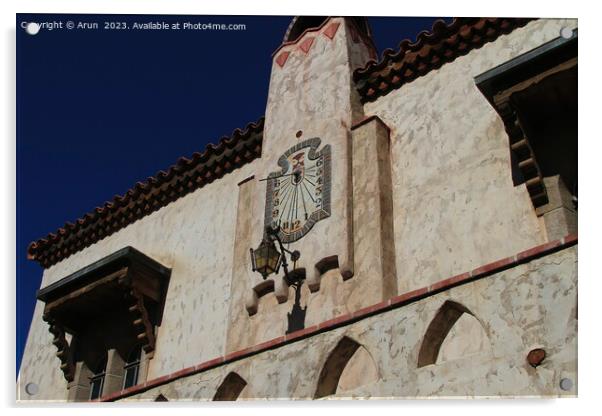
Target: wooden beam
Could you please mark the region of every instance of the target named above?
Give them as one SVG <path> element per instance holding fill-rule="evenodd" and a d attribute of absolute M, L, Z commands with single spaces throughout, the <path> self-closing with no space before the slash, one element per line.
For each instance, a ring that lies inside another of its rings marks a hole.
<path fill-rule="evenodd" d="M 133 288 L 130 288 L 127 293 L 129 307 L 130 319 L 138 340 L 142 342 L 142 347 L 146 353 L 154 351 L 155 345 L 154 325 L 150 321 L 144 302 L 144 296 Z"/>
<path fill-rule="evenodd" d="M 517 92 L 523 91 L 536 84 L 542 81 L 547 77 L 572 68 L 577 65 L 577 56 L 571 59 L 540 73 L 505 90 L 501 91 L 494 96 L 494 102 L 496 106 L 506 102 L 509 100 L 511 95 Z"/>
<path fill-rule="evenodd" d="M 46 304 L 44 311 L 45 314 L 51 314 L 54 309 L 87 293 L 113 280 L 120 279 L 124 278 L 127 274 L 129 268 L 125 267 L 105 277 L 87 285 L 64 296 L 52 302 Z"/>

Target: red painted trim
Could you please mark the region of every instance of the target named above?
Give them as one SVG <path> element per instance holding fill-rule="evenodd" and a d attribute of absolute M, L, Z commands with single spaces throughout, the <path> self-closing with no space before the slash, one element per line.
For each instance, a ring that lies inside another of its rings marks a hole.
<path fill-rule="evenodd" d="M 224 358 L 225 357 L 221 356 L 214 359 L 198 364 L 195 368 L 195 372 L 197 372 L 204 371 L 222 364 L 224 362 Z"/>
<path fill-rule="evenodd" d="M 276 63 L 282 68 L 285 64 L 290 54 L 290 52 L 288 51 L 282 51 L 284 52 L 280 53 L 276 59 Z"/>
<path fill-rule="evenodd" d="M 568 235 L 561 239 L 534 247 L 511 256 L 477 268 L 472 271 L 463 273 L 440 281 L 428 286 L 393 297 L 387 300 L 361 309 L 355 312 L 342 315 L 310 327 L 237 351 L 216 358 L 149 381 L 145 383 L 120 391 L 112 393 L 94 401 L 100 401 L 104 402 L 113 401 L 143 392 L 157 386 L 171 382 L 177 379 L 195 374 L 248 356 L 253 355 L 315 335 L 325 331 L 350 324 L 374 315 L 388 311 L 433 295 L 441 291 L 485 277 L 530 261 L 577 244 L 577 235 Z"/>
<path fill-rule="evenodd" d="M 338 316 L 318 324 L 318 330 L 329 329 L 331 329 L 339 326 L 339 324 L 344 323 L 351 320 L 352 319 L 352 315 L 353 314 L 349 313 L 347 314 Z"/>
<path fill-rule="evenodd" d="M 326 36 L 330 39 L 333 40 L 337 32 L 340 25 L 340 23 L 339 22 L 335 22 L 331 24 L 330 24 L 323 33 Z"/>
<path fill-rule="evenodd" d="M 318 325 L 315 325 L 296 331 L 289 334 L 285 335 L 285 341 L 288 342 L 299 339 L 304 338 L 317 332 L 318 332 Z"/>
<path fill-rule="evenodd" d="M 561 245 L 561 240 L 556 240 L 531 249 L 526 250 L 516 255 L 518 260 L 527 260 L 534 256 L 537 256 L 541 250 L 550 250 Z"/>
<path fill-rule="evenodd" d="M 224 356 L 224 362 L 227 362 L 234 361 L 245 356 L 252 354 L 254 351 L 254 347 L 252 346 L 250 347 L 244 348 L 244 349 L 232 352 Z"/>
<path fill-rule="evenodd" d="M 471 273 L 471 277 L 481 276 L 493 273 L 501 270 L 509 266 L 516 265 L 517 260 L 517 256 L 511 256 L 485 265 L 475 269 Z"/>
<path fill-rule="evenodd" d="M 299 46 L 299 48 L 307 55 L 312 46 L 314 41 L 315 37 L 307 37 Z"/>
<path fill-rule="evenodd" d="M 285 336 L 281 336 L 265 342 L 256 345 L 253 349 L 254 352 L 267 350 L 275 346 L 277 346 L 285 342 Z"/>
<path fill-rule="evenodd" d="M 470 272 L 466 272 L 459 275 L 446 279 L 440 281 L 433 284 L 429 287 L 429 292 L 434 292 L 446 288 L 464 281 L 470 279 L 473 273 Z"/>
<path fill-rule="evenodd" d="M 172 380 L 171 375 L 172 374 L 168 374 L 152 380 L 145 382 L 140 388 L 141 391 L 147 390 L 149 389 L 168 382 Z M 124 391 L 124 396 L 125 394 L 125 389 Z"/>
<path fill-rule="evenodd" d="M 170 374 L 170 377 L 173 378 L 178 378 L 186 375 L 195 371 L 196 367 L 197 366 L 192 366 L 175 372 Z"/>
<path fill-rule="evenodd" d="M 390 306 L 390 299 L 361 309 L 357 311 L 353 312 L 352 316 L 355 318 L 359 318 L 367 316 L 376 312 L 378 312 L 385 309 Z"/>
<path fill-rule="evenodd" d="M 428 293 L 428 287 L 424 287 L 419 289 L 408 292 L 394 297 L 390 299 L 391 306 L 396 307 L 402 306 L 406 304 L 417 300 L 423 297 Z"/>
<path fill-rule="evenodd" d="M 325 25 L 333 19 L 333 17 L 328 17 L 321 25 L 315 28 L 308 28 L 303 31 L 299 37 L 293 41 L 285 42 L 280 45 L 272 54 L 272 58 L 284 47 L 297 44 L 307 33 L 317 32 L 321 30 Z"/>
<path fill-rule="evenodd" d="M 349 19 L 344 19 L 344 16 L 330 16 L 319 26 L 315 28 L 309 28 L 303 31 L 302 33 L 296 40 L 282 43 L 272 54 L 272 58 L 284 47 L 297 44 L 307 33 L 318 32 L 330 22 L 335 18 L 343 18 L 345 22 L 348 22 L 356 31 L 361 39 L 371 52 L 371 53 L 376 54 L 376 49 L 375 45 L 373 41 L 370 37 L 365 36 L 362 32 L 357 26 L 353 20 Z"/>

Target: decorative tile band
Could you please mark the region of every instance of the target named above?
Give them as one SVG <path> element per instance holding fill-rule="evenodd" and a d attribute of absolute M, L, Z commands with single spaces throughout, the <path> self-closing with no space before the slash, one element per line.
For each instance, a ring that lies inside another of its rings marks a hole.
<path fill-rule="evenodd" d="M 440 281 L 425 287 L 395 296 L 387 300 L 297 331 L 261 343 L 175 372 L 105 396 L 93 401 L 104 402 L 113 401 L 141 393 L 157 386 L 169 383 L 177 379 L 189 376 L 253 355 L 313 336 L 329 330 L 348 325 L 371 316 L 389 311 L 431 296 L 456 286 L 468 283 L 494 274 L 577 244 L 577 235 L 568 235 L 561 239 L 540 245 L 508 257 L 482 266 L 472 270 Z"/>
<path fill-rule="evenodd" d="M 292 52 L 296 50 L 301 50 L 305 56 L 308 54 L 314 42 L 319 36 L 323 35 L 332 42 L 341 24 L 340 22 L 333 21 L 333 19 L 341 16 L 331 16 L 324 20 L 319 26 L 305 29 L 295 40 L 284 42 L 272 53 L 272 57 L 281 69 L 283 68 Z M 371 37 L 362 33 L 359 29 L 356 22 L 352 19 L 344 19 L 354 43 L 358 43 L 362 42 L 368 49 L 371 59 L 377 59 L 376 49 Z"/>

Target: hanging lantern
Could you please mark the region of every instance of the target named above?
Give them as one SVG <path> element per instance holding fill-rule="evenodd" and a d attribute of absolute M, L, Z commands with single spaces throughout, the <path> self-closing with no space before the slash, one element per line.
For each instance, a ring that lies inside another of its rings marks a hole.
<path fill-rule="evenodd" d="M 264 281 L 271 273 L 278 273 L 283 255 L 277 249 L 273 240 L 267 239 L 263 239 L 258 248 L 254 250 L 250 249 L 251 258 L 253 271 L 259 272 L 263 277 Z"/>

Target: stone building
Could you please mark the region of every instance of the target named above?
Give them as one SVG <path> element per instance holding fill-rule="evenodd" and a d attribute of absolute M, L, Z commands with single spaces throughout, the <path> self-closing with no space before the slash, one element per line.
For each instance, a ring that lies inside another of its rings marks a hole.
<path fill-rule="evenodd" d="M 28 255 L 45 268 L 17 385 L 19 400 L 110 401 L 447 397 L 452 396 L 573 396 L 577 395 L 577 20 L 561 19 L 457 18 L 452 23 L 438 22 L 413 42 L 405 41 L 378 60 L 367 18 L 299 17 L 293 19 L 281 45 L 274 53 L 265 117 L 176 164 L 95 210 L 30 245 Z M 267 249 L 281 256 L 276 272 L 263 267 Z"/>

